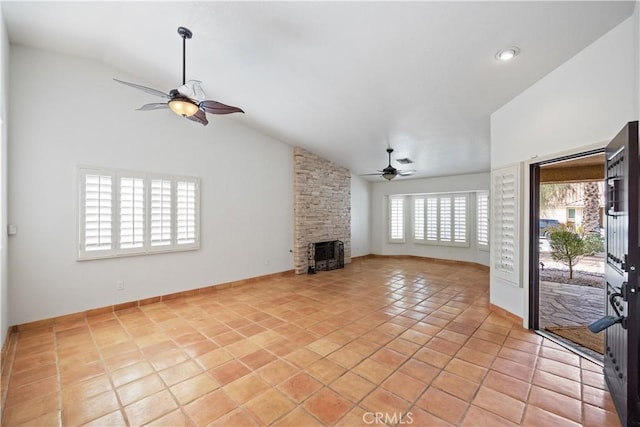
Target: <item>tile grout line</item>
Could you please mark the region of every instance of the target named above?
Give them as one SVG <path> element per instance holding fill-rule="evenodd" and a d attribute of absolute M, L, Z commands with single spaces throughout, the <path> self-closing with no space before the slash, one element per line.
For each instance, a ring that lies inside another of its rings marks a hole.
<path fill-rule="evenodd" d="M 101 350 L 97 343 L 93 329 L 91 324 L 85 318 L 85 322 L 89 331 L 94 346 L 99 357 L 100 362 L 108 379 L 110 385 L 112 389 L 112 393 L 114 394 L 119 407 L 119 412 L 121 413 L 124 420 L 127 426 L 131 425 L 129 421 L 125 410 L 112 378 L 111 373 L 107 367 Z M 108 414 L 103 414 L 96 418 L 87 422 L 89 422 Z M 114 317 L 118 318 L 117 317 L 114 313 Z"/>

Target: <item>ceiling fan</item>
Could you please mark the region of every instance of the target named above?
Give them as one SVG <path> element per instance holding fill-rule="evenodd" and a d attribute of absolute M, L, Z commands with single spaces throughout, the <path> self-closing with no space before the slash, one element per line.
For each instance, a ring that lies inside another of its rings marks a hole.
<path fill-rule="evenodd" d="M 158 90 L 136 84 L 123 81 L 113 78 L 116 82 L 141 90 L 152 95 L 158 96 L 167 100 L 166 102 L 145 104 L 136 110 L 147 111 L 170 108 L 175 113 L 193 121 L 200 123 L 205 127 L 208 123 L 205 113 L 216 114 L 244 113 L 243 109 L 223 104 L 219 102 L 205 99 L 205 94 L 200 85 L 201 81 L 193 80 L 185 81 L 186 47 L 186 39 L 192 39 L 192 32 L 188 29 L 184 27 L 179 27 L 177 31 L 180 36 L 183 40 L 183 84 L 176 89 L 172 89 L 168 94 Z"/>
<path fill-rule="evenodd" d="M 413 170 L 409 170 L 403 171 L 404 170 L 399 170 L 391 166 L 391 153 L 394 151 L 391 147 L 386 149 L 389 158 L 389 162 L 388 166 L 383 169 L 378 171 L 380 173 L 366 174 L 360 176 L 375 176 L 373 175 L 381 176 L 389 181 L 393 179 L 397 176 L 408 176 L 413 174 L 417 171 Z"/>

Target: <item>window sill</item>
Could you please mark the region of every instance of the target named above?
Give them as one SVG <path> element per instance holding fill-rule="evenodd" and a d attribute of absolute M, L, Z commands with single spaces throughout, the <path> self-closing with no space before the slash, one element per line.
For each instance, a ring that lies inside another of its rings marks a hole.
<path fill-rule="evenodd" d="M 173 247 L 164 249 L 157 249 L 145 251 L 141 251 L 103 254 L 92 254 L 94 253 L 78 255 L 76 261 L 80 262 L 107 259 L 113 259 L 131 257 L 153 255 L 158 254 L 177 253 L 182 252 L 195 251 L 200 249 L 200 244 L 186 246 L 177 248 Z"/>

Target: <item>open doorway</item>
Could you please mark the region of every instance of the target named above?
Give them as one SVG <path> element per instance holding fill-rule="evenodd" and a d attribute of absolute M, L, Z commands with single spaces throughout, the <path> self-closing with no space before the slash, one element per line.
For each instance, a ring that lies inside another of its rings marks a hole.
<path fill-rule="evenodd" d="M 596 151 L 532 165 L 531 195 L 531 249 L 532 258 L 530 263 L 531 323 L 534 329 L 549 335 L 556 340 L 593 360 L 603 362 L 604 334 L 592 334 L 586 326 L 605 315 L 604 256 L 605 227 L 604 202 L 604 152 Z"/>

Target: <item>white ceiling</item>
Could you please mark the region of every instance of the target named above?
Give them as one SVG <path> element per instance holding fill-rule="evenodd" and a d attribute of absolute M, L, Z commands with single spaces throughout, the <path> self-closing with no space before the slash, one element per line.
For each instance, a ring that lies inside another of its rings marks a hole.
<path fill-rule="evenodd" d="M 299 145 L 350 169 L 355 174 L 371 173 L 386 166 L 388 144 L 395 149 L 393 158 L 410 157 L 415 164 L 395 167 L 418 170 L 413 178 L 489 171 L 490 165 L 490 114 L 631 15 L 635 2 L 592 1 L 494 2 L 192 2 L 14 2 L 2 0 L 1 6 L 11 43 L 38 47 L 100 61 L 139 78 L 135 82 L 167 91 L 181 83 L 181 42 L 176 27 L 185 26 L 195 34 L 187 43 L 187 79 L 200 79 L 208 98 L 243 108 L 247 114 L 226 116 L 293 145 Z M 493 57 L 499 49 L 516 44 L 522 51 L 512 62 L 498 62 Z M 168 111 L 135 112 L 131 114 L 173 114 Z M 210 117 L 210 127 L 222 118 Z"/>

